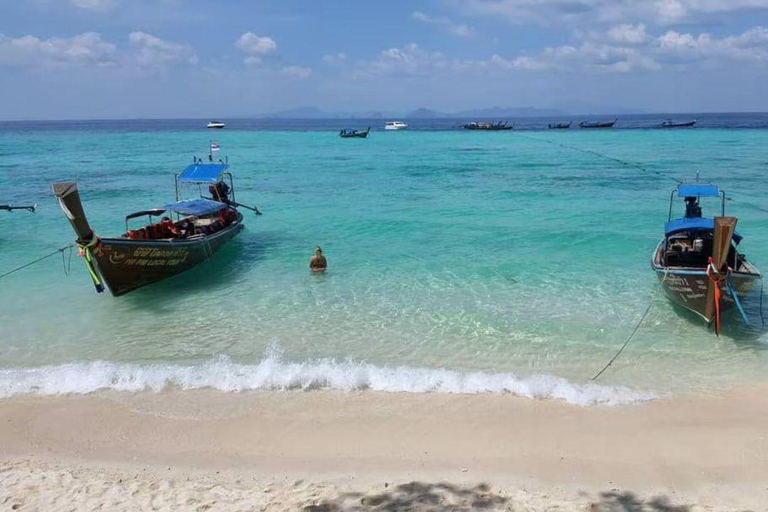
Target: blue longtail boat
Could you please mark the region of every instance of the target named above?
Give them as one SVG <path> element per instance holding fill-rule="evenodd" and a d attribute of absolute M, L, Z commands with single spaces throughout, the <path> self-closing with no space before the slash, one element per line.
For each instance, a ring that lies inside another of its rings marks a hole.
<path fill-rule="evenodd" d="M 199 159 L 175 176 L 176 186 L 176 201 L 157 208 L 132 213 L 125 217 L 126 231 L 121 236 L 99 238 L 90 226 L 83 209 L 76 183 L 53 183 L 53 191 L 77 236 L 76 241 L 97 291 L 102 292 L 106 286 L 114 296 L 123 295 L 139 288 L 182 273 L 207 260 L 243 230 L 243 216 L 236 207 L 243 207 L 258 211 L 235 201 L 233 180 L 227 162 L 204 163 Z M 180 186 L 185 184 L 197 185 L 201 197 L 190 200 L 180 200 Z M 147 223 L 138 229 L 129 229 L 129 221 L 146 217 Z M 203 188 L 206 184 L 213 198 L 202 197 Z"/>
<path fill-rule="evenodd" d="M 709 324 L 714 322 L 716 335 L 720 332 L 721 313 L 736 306 L 746 322 L 748 321 L 740 302 L 763 276 L 737 249 L 742 237 L 735 232 L 737 218 L 725 216 L 725 194 L 716 185 L 697 183 L 679 184 L 671 194 L 668 220 L 665 224 L 664 236 L 657 246 L 651 259 L 651 267 L 656 273 L 666 293 L 672 302 L 690 311 Z M 700 202 L 701 198 L 721 198 L 721 215 L 711 218 L 703 217 Z M 672 214 L 675 197 L 684 198 L 685 212 L 683 217 L 674 219 Z"/>

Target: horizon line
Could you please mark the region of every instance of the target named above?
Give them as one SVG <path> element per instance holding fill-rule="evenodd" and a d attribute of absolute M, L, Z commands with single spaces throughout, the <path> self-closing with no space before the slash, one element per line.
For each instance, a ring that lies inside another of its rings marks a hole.
<path fill-rule="evenodd" d="M 384 119 L 379 117 L 361 116 L 333 116 L 331 112 L 326 112 L 332 117 L 288 117 L 282 116 L 278 113 L 247 116 L 239 115 L 235 116 L 187 117 L 104 117 L 82 118 L 30 118 L 0 119 L 0 123 L 47 122 L 83 122 L 116 121 L 201 121 L 214 119 L 247 120 L 336 120 L 359 119 Z M 745 114 L 768 114 L 768 111 L 711 111 L 689 112 L 649 112 L 616 114 L 618 113 L 580 113 L 574 114 L 562 113 L 561 117 L 605 116 L 624 117 L 663 115 L 700 115 Z M 445 114 L 432 117 L 424 117 L 394 116 L 404 119 L 463 119 L 467 116 Z M 524 115 L 518 117 L 528 119 L 536 119 L 551 118 L 555 115 Z M 511 107 L 510 109 L 539 109 L 535 107 Z M 486 108 L 479 108 L 473 110 L 486 110 Z M 542 108 L 538 110 L 558 110 Z"/>

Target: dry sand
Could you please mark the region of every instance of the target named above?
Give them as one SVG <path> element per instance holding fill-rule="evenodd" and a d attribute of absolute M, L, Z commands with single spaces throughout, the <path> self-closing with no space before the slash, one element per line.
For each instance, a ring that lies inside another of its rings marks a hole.
<path fill-rule="evenodd" d="M 390 394 L 367 392 L 255 392 L 232 394 L 209 391 L 171 391 L 160 393 L 100 393 L 89 396 L 51 397 L 20 397 L 0 402 L 0 510 L 325 510 L 630 510 L 768 510 L 768 387 L 737 388 L 720 396 L 679 397 L 630 406 L 583 408 L 562 403 L 495 395 Z"/>

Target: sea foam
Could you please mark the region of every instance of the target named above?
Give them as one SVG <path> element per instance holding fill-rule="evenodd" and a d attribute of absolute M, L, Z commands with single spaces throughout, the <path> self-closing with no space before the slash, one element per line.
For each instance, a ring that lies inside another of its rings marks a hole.
<path fill-rule="evenodd" d="M 112 390 L 133 392 L 172 389 L 190 390 L 207 388 L 228 392 L 255 390 L 304 390 L 327 389 L 348 391 L 355 390 L 371 390 L 385 392 L 470 394 L 508 394 L 537 399 L 555 399 L 582 406 L 628 404 L 653 399 L 652 395 L 634 391 L 626 387 L 571 383 L 563 378 L 541 374 L 521 377 L 511 373 L 466 372 L 444 369 L 405 367 L 383 367 L 360 362 L 323 359 L 299 363 L 283 361 L 279 354 L 269 353 L 259 364 L 238 364 L 225 357 L 220 357 L 195 365 L 167 364 L 138 364 L 101 361 L 75 363 L 29 368 L 0 369 L 0 397 L 5 398 L 20 395 L 51 395 L 86 394 L 101 390 Z"/>

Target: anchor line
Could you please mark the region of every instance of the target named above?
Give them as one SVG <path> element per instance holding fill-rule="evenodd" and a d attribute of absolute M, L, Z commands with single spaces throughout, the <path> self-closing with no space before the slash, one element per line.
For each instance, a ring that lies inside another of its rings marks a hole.
<path fill-rule="evenodd" d="M 635 326 L 631 333 L 619 350 L 616 353 L 600 371 L 591 378 L 591 382 L 597 380 L 613 363 L 620 355 L 634 337 L 636 333 L 645 320 L 653 305 L 656 294 L 666 280 L 667 278 L 669 269 L 666 269 L 662 278 L 655 290 L 647 307 L 639 321 Z"/>
<path fill-rule="evenodd" d="M 21 270 L 22 270 L 42 261 L 55 255 L 62 252 L 62 258 L 64 258 L 64 252 L 68 249 L 72 249 L 74 246 L 74 244 L 70 244 L 70 245 L 62 247 L 46 255 L 31 261 L 14 269 L 13 269 L 2 274 L 0 274 L 0 279 L 1 279 Z M 70 261 L 71 259 L 71 252 L 70 254 Z"/>
<path fill-rule="evenodd" d="M 660 171 L 652 170 L 636 163 L 627 161 L 604 154 L 593 150 L 585 149 L 549 140 L 522 134 L 518 132 L 516 135 L 522 137 L 535 141 L 542 142 L 557 146 L 562 148 L 596 156 L 616 162 L 626 166 L 635 168 L 644 172 L 652 173 L 664 178 L 672 180 L 679 184 L 685 183 L 683 181 Z M 727 201 L 736 202 L 762 212 L 768 213 L 768 209 L 759 206 L 753 203 L 737 200 L 729 196 L 724 197 Z"/>

